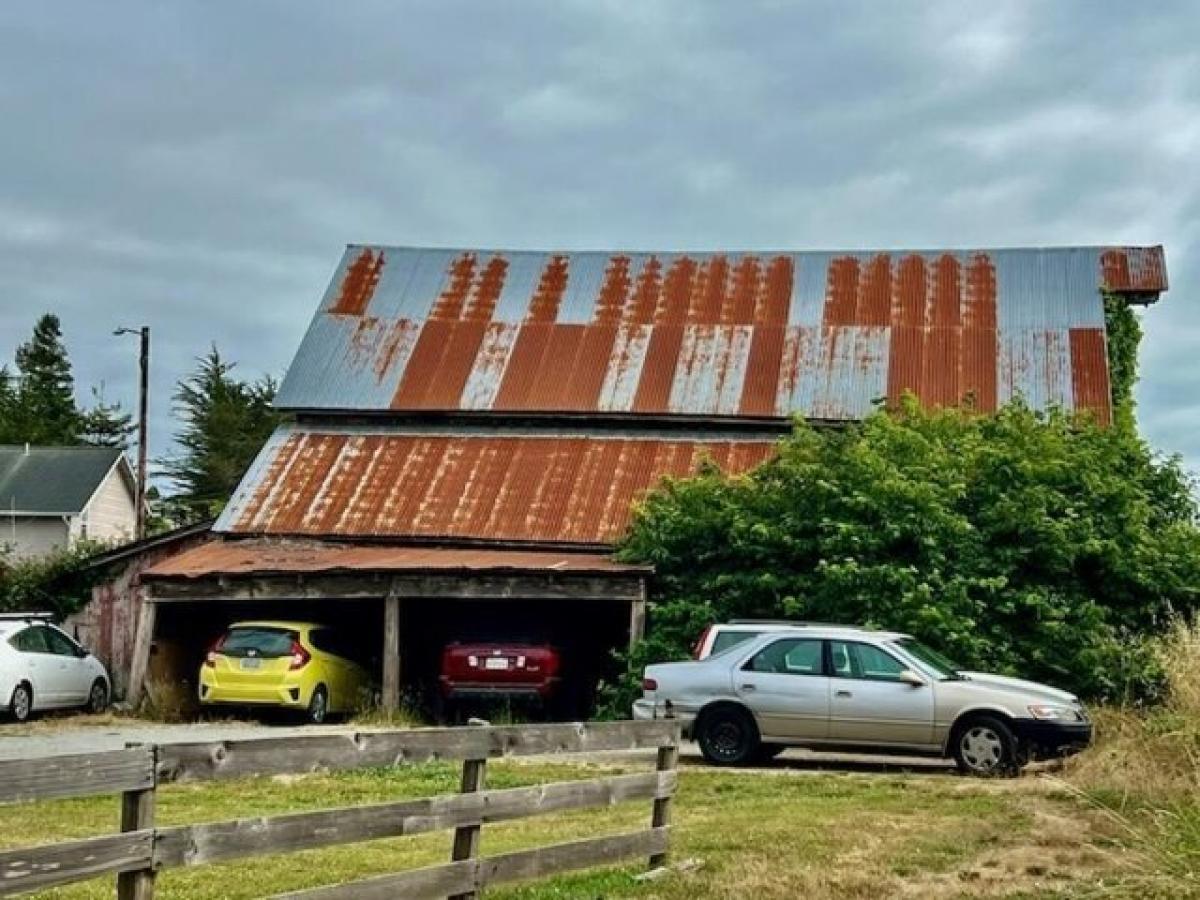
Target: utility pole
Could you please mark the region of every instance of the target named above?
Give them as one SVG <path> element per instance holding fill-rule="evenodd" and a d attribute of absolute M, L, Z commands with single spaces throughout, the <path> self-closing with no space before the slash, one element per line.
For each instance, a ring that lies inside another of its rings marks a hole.
<path fill-rule="evenodd" d="M 119 328 L 114 331 L 114 335 L 135 334 L 140 336 L 139 373 L 138 447 L 138 461 L 136 491 L 136 539 L 140 540 L 145 537 L 146 494 L 148 475 L 148 410 L 150 331 L 149 326 L 143 326 L 139 329 Z"/>

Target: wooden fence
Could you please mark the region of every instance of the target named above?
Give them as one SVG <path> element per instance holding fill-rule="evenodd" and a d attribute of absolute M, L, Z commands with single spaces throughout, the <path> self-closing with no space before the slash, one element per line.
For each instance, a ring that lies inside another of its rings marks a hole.
<path fill-rule="evenodd" d="M 679 730 L 673 721 L 398 730 L 178 744 L 140 745 L 99 753 L 0 762 L 0 803 L 120 793 L 121 833 L 0 852 L 0 895 L 18 893 L 115 873 L 120 900 L 153 898 L 156 873 L 160 870 L 449 829 L 455 830 L 450 863 L 284 895 L 292 899 L 471 897 L 487 885 L 542 876 L 640 856 L 660 865 L 667 852 L 670 802 L 676 788 Z M 462 761 L 461 793 L 378 804 L 179 826 L 155 826 L 155 791 L 160 784 L 278 774 L 344 770 L 446 760 Z M 649 829 L 485 857 L 479 855 L 480 832 L 484 824 L 639 799 L 654 801 Z M 656 771 L 499 790 L 485 787 L 486 760 L 509 756 L 637 749 L 657 748 Z"/>

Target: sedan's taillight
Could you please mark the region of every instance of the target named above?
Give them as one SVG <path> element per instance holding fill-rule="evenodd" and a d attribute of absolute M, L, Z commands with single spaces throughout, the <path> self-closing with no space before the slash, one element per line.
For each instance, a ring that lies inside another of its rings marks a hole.
<path fill-rule="evenodd" d="M 297 640 L 293 640 L 291 647 L 291 662 L 289 668 L 291 670 L 299 669 L 306 665 L 311 659 L 311 655 Z"/>
<path fill-rule="evenodd" d="M 644 691 L 655 691 L 659 688 L 656 680 L 652 678 L 647 677 L 642 680 L 642 687 Z"/>

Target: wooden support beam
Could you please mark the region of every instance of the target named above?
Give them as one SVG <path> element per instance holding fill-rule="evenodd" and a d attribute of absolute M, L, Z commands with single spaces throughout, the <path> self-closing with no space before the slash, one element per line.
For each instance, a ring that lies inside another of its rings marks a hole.
<path fill-rule="evenodd" d="M 400 697 L 400 655 L 399 651 L 400 629 L 400 597 L 390 593 L 384 600 L 382 697 L 382 705 L 385 712 L 394 713 L 399 709 Z"/>
<path fill-rule="evenodd" d="M 630 606 L 629 647 L 630 649 L 644 638 L 646 621 L 647 602 L 644 596 L 644 586 L 643 589 L 643 597 L 632 602 Z"/>
<path fill-rule="evenodd" d="M 139 615 L 131 664 L 129 683 L 126 700 L 132 708 L 136 710 L 142 699 L 153 639 L 157 612 L 156 603 L 147 597 L 143 599 Z"/>
<path fill-rule="evenodd" d="M 601 575 L 552 573 L 507 575 L 470 573 L 420 574 L 390 576 L 341 574 L 337 575 L 272 575 L 220 579 L 211 577 L 183 580 L 155 580 L 152 585 L 154 601 L 160 603 L 202 600 L 208 602 L 274 600 L 376 600 L 391 593 L 398 597 L 425 600 L 459 599 L 476 600 L 537 599 L 583 599 L 631 601 L 643 598 L 644 575 Z"/>

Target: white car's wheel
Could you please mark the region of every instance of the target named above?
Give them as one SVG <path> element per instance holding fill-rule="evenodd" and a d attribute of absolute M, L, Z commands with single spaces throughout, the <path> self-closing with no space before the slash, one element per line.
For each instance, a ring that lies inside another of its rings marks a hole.
<path fill-rule="evenodd" d="M 32 690 L 28 684 L 22 683 L 15 688 L 10 700 L 9 710 L 14 719 L 18 722 L 27 722 L 32 713 L 33 707 Z"/>
<path fill-rule="evenodd" d="M 87 712 L 94 714 L 101 714 L 107 709 L 109 700 L 108 689 L 104 681 L 98 678 L 94 682 L 89 693 L 88 700 L 86 708 Z"/>

